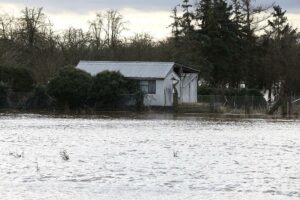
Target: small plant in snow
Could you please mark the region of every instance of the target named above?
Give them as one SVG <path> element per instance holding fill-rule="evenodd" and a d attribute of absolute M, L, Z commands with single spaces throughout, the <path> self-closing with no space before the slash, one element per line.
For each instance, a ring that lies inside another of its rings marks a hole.
<path fill-rule="evenodd" d="M 39 172 L 40 170 L 38 162 L 38 160 L 36 160 L 36 172 Z"/>
<path fill-rule="evenodd" d="M 178 157 L 178 151 L 173 151 L 173 155 L 175 158 Z"/>
<path fill-rule="evenodd" d="M 68 161 L 70 158 L 66 150 L 62 150 L 60 153 L 61 158 L 65 161 Z"/>
<path fill-rule="evenodd" d="M 15 152 L 10 152 L 9 155 L 14 157 L 17 158 L 24 158 L 24 151 L 20 154 L 16 152 L 14 153 Z"/>

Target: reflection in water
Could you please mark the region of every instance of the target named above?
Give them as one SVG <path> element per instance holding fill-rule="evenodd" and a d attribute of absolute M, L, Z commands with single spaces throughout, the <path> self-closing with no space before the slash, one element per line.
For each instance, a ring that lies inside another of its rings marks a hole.
<path fill-rule="evenodd" d="M 0 193 L 1 199 L 94 199 L 196 199 L 256 199 L 300 199 L 300 121 L 234 120 L 208 120 L 196 118 L 190 119 L 170 116 L 164 117 L 160 115 L 159 120 L 147 119 L 116 119 L 110 118 L 100 119 L 52 118 L 34 115 L 0 116 Z M 61 159 L 67 155 L 70 159 Z"/>

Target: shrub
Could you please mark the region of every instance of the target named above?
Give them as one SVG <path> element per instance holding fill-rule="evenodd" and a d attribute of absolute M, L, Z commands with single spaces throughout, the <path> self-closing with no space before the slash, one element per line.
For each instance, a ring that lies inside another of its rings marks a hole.
<path fill-rule="evenodd" d="M 259 90 L 253 89 L 243 89 L 239 91 L 239 96 L 247 96 L 245 95 L 250 96 L 256 96 L 258 97 L 263 96 L 261 92 Z"/>
<path fill-rule="evenodd" d="M 93 80 L 90 92 L 90 98 L 94 105 L 96 103 L 102 105 L 108 105 L 112 106 L 117 104 L 124 94 L 128 94 L 129 92 L 127 85 L 127 82 L 123 75 L 119 72 L 115 72 L 105 71 L 96 75 L 93 79 Z"/>
<path fill-rule="evenodd" d="M 126 88 L 129 94 L 135 94 L 141 92 L 140 90 L 139 81 L 130 79 L 127 79 L 126 82 Z"/>
<path fill-rule="evenodd" d="M 32 90 L 35 84 L 32 74 L 28 69 L 20 67 L 5 67 L 1 66 L 0 69 L 0 81 L 8 84 L 9 87 L 15 92 L 28 92 Z"/>
<path fill-rule="evenodd" d="M 211 95 L 215 93 L 214 89 L 208 86 L 204 85 L 200 86 L 198 88 L 198 95 Z"/>
<path fill-rule="evenodd" d="M 7 100 L 8 90 L 8 86 L 5 84 L 1 82 L 0 83 L 0 108 L 5 108 L 7 105 Z"/>
<path fill-rule="evenodd" d="M 250 96 L 263 97 L 263 95 L 259 90 L 253 89 L 245 89 L 247 88 L 241 89 L 230 88 L 222 89 L 218 89 L 207 86 L 199 86 L 198 89 L 198 95 L 214 95 L 229 96 Z"/>
<path fill-rule="evenodd" d="M 0 66 L 0 82 L 6 83 L 10 82 L 10 69 L 8 67 Z"/>
<path fill-rule="evenodd" d="M 10 73 L 10 77 L 12 86 L 12 90 L 16 92 L 28 92 L 32 90 L 35 84 L 32 74 L 28 69 L 24 68 L 11 68 Z"/>
<path fill-rule="evenodd" d="M 28 100 L 26 103 L 26 109 L 48 109 L 52 107 L 54 101 L 53 100 L 47 93 L 47 89 L 46 86 L 42 85 L 38 85 L 35 89 L 32 97 L 28 99 Z"/>
<path fill-rule="evenodd" d="M 48 85 L 48 91 L 49 95 L 53 96 L 58 102 L 61 105 L 69 107 L 72 109 L 77 108 L 83 105 L 86 101 L 88 96 L 88 92 L 92 81 L 91 75 L 81 70 L 73 68 L 68 67 L 63 69 L 62 69 L 55 78 L 50 81 Z"/>

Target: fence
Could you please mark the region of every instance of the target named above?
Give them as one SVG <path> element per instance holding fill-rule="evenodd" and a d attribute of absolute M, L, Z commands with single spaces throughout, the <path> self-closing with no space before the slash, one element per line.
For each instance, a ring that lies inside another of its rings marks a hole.
<path fill-rule="evenodd" d="M 212 95 L 199 95 L 198 98 L 198 104 L 204 106 L 209 107 L 210 112 L 218 112 L 239 113 L 244 113 L 248 114 L 255 113 L 266 113 L 268 108 L 266 100 L 261 96 L 232 96 Z"/>
<path fill-rule="evenodd" d="M 195 112 L 216 113 L 221 113 L 244 114 L 263 114 L 267 113 L 268 107 L 266 100 L 261 96 L 233 96 L 211 95 L 199 95 L 197 104 L 181 104 L 177 109 L 178 111 L 183 112 Z M 139 104 L 136 94 L 125 94 L 127 95 L 122 95 L 120 99 L 114 106 L 108 109 L 129 109 L 127 108 L 139 109 Z"/>

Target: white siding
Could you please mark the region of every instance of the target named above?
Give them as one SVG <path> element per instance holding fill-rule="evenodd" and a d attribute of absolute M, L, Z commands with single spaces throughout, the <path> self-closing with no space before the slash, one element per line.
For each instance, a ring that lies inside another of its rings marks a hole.
<path fill-rule="evenodd" d="M 181 103 L 196 103 L 197 101 L 197 93 L 198 75 L 196 74 L 192 74 L 192 73 L 190 74 L 184 74 L 182 78 L 181 79 Z"/>
<path fill-rule="evenodd" d="M 164 93 L 164 79 L 160 79 L 156 80 L 156 94 L 146 94 L 144 97 L 144 105 L 147 106 L 165 106 Z"/>
<path fill-rule="evenodd" d="M 191 92 L 190 93 L 191 95 L 190 99 L 190 103 L 197 103 L 198 101 L 198 75 L 196 74 L 194 75 L 196 76 L 191 83 L 191 87 L 190 88 Z"/>
<path fill-rule="evenodd" d="M 173 73 L 170 73 L 166 78 L 164 81 L 164 100 L 165 98 L 164 106 L 173 106 L 173 83 L 172 79 L 173 77 Z"/>
<path fill-rule="evenodd" d="M 145 106 L 154 106 L 169 107 L 173 106 L 173 79 L 177 79 L 179 82 L 179 77 L 173 72 L 171 73 L 169 73 L 167 77 L 164 79 L 162 79 L 156 80 L 156 94 L 149 94 L 145 95 L 145 97 L 144 102 Z M 178 84 L 177 86 L 177 90 L 179 93 L 180 88 L 180 84 Z"/>

